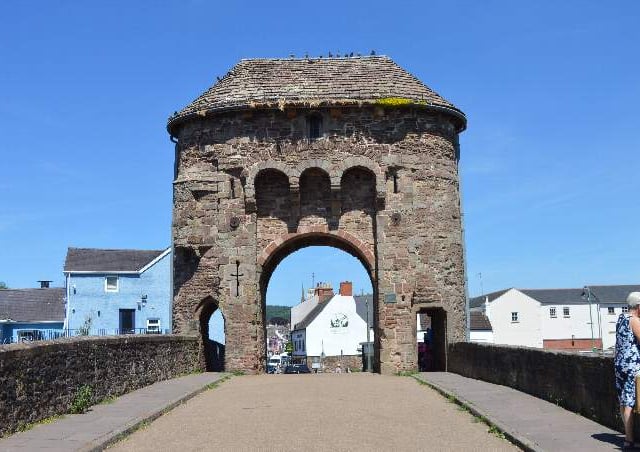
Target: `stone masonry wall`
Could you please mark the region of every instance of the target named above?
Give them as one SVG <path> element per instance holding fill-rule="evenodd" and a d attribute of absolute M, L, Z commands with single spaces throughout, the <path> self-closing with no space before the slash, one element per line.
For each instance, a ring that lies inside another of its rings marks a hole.
<path fill-rule="evenodd" d="M 341 373 L 346 373 L 349 368 L 353 373 L 353 371 L 357 372 L 362 371 L 363 367 L 362 355 L 345 355 L 343 356 L 326 356 L 322 362 L 324 366 L 324 373 L 335 373 L 338 367 L 340 367 Z M 309 357 L 306 358 L 306 364 L 312 372 L 314 371 L 312 366 L 314 359 L 318 359 L 320 357 Z"/>
<path fill-rule="evenodd" d="M 156 382 L 200 370 L 198 364 L 198 339 L 193 337 L 163 336 L 120 336 L 116 337 L 91 337 L 6 345 L 0 347 L 0 437 L 13 432 L 26 424 L 68 412 L 78 389 L 84 385 L 91 386 L 94 403 L 113 396 L 117 396 Z"/>
<path fill-rule="evenodd" d="M 620 430 L 622 426 L 619 416 L 619 407 L 616 393 L 612 357 L 598 356 L 520 347 L 514 347 L 469 343 L 458 343 L 449 345 L 448 370 L 464 376 L 514 388 L 559 405 L 614 429 Z"/>
<path fill-rule="evenodd" d="M 289 252 L 329 238 L 344 249 L 357 255 L 364 262 L 374 281 L 377 367 L 384 374 L 417 368 L 416 313 L 423 307 L 440 307 L 446 311 L 448 342 L 463 340 L 465 328 L 463 255 L 457 161 L 457 137 L 451 117 L 418 108 L 347 107 L 339 108 L 266 110 L 256 109 L 216 114 L 189 120 L 177 130 L 176 177 L 174 184 L 174 333 L 197 333 L 199 309 L 205 299 L 213 299 L 224 316 L 226 333 L 226 369 L 255 373 L 264 371 L 264 290 L 277 261 L 270 259 L 284 248 Z M 322 137 L 313 141 L 306 138 L 306 117 L 311 112 L 322 117 Z M 307 241 L 294 242 L 304 234 Z"/>

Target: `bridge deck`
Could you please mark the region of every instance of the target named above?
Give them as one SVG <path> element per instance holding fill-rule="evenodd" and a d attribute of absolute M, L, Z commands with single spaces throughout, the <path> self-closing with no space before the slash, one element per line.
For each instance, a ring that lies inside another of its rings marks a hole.
<path fill-rule="evenodd" d="M 617 446 L 622 444 L 623 435 L 597 423 L 553 404 L 511 388 L 464 377 L 453 373 L 438 372 L 418 374 L 416 378 L 425 382 L 442 392 L 455 398 L 476 413 L 485 417 L 523 446 L 533 450 L 558 451 L 604 451 L 619 450 Z"/>
<path fill-rule="evenodd" d="M 111 404 L 97 405 L 84 415 L 71 415 L 47 425 L 39 425 L 31 430 L 0 440 L 0 451 L 34 450 L 99 450 L 147 420 L 158 419 L 115 445 L 112 450 L 256 450 L 516 450 L 515 446 L 488 432 L 488 427 L 432 390 L 408 378 L 363 374 L 287 375 L 236 376 L 213 391 L 206 391 L 187 401 L 224 375 L 209 373 L 189 376 L 158 383 L 121 397 Z M 452 395 L 495 424 L 523 446 L 533 450 L 616 450 L 622 439 L 619 433 L 549 403 L 509 388 L 445 373 L 428 373 L 415 376 L 442 391 Z"/>

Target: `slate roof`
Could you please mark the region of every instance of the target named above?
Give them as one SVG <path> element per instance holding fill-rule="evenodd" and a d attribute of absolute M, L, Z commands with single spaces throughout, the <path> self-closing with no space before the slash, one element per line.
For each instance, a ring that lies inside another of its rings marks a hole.
<path fill-rule="evenodd" d="M 10 320 L 17 322 L 58 321 L 63 322 L 65 315 L 65 308 L 64 304 L 65 288 L 34 288 L 32 289 L 4 289 L 0 290 L 0 320 Z"/>
<path fill-rule="evenodd" d="M 147 250 L 113 249 L 75 248 L 68 248 L 67 254 L 64 267 L 64 272 L 85 272 L 89 271 L 96 272 L 135 272 L 141 269 L 156 258 L 166 250 Z"/>
<path fill-rule="evenodd" d="M 583 289 L 581 288 L 568 288 L 564 289 L 517 289 L 521 292 L 543 304 L 581 304 L 586 303 L 586 299 L 582 299 Z"/>
<path fill-rule="evenodd" d="M 588 286 L 592 293 L 601 303 L 626 303 L 626 299 L 630 292 L 640 291 L 640 285 L 608 285 L 606 286 Z"/>
<path fill-rule="evenodd" d="M 488 301 L 491 302 L 498 298 L 511 289 L 505 289 L 480 296 L 471 298 L 469 300 L 469 308 L 476 308 L 482 306 L 488 296 Z"/>
<path fill-rule="evenodd" d="M 492 327 L 490 322 L 488 318 L 484 313 L 480 312 L 470 312 L 470 330 L 477 331 L 481 330 L 485 330 L 492 331 Z"/>
<path fill-rule="evenodd" d="M 169 133 L 180 123 L 192 116 L 221 111 L 251 108 L 280 108 L 287 106 L 351 105 L 371 104 L 386 98 L 399 98 L 409 100 L 416 105 L 444 111 L 458 118 L 460 131 L 465 128 L 466 118 L 458 108 L 429 88 L 386 56 L 365 56 L 336 58 L 242 59 L 227 74 L 191 103 L 168 120 Z"/>
<path fill-rule="evenodd" d="M 366 294 L 364 295 L 358 295 L 354 297 L 356 304 L 356 311 L 359 316 L 367 323 L 367 302 L 368 300 L 369 321 L 368 326 L 371 327 L 373 326 L 373 294 Z"/>
<path fill-rule="evenodd" d="M 293 330 L 297 330 L 306 329 L 325 308 L 329 304 L 329 301 L 319 302 L 305 317 L 302 321 L 295 324 Z"/>
<path fill-rule="evenodd" d="M 586 297 L 583 298 L 584 288 L 564 288 L 560 289 L 515 289 L 543 304 L 579 304 L 588 303 Z M 626 303 L 626 299 L 629 293 L 635 291 L 640 291 L 640 285 L 608 285 L 606 286 L 589 286 L 594 297 L 591 302 L 610 303 Z M 470 298 L 470 308 L 476 308 L 480 306 L 484 303 L 485 297 L 489 297 L 490 302 L 496 299 L 511 289 L 506 289 L 482 296 Z"/>

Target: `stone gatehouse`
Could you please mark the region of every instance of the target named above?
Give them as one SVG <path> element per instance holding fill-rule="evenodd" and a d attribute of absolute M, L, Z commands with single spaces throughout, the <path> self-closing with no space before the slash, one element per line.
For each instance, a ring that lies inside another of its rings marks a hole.
<path fill-rule="evenodd" d="M 458 135 L 466 126 L 465 114 L 385 56 L 364 57 L 242 60 L 197 99 L 169 119 L 168 130 L 176 145 L 173 218 L 174 272 L 173 332 L 185 334 L 198 332 L 203 339 L 202 353 L 207 353 L 208 319 L 219 308 L 225 320 L 225 369 L 256 373 L 264 371 L 265 343 L 265 294 L 272 272 L 283 258 L 301 248 L 312 245 L 331 245 L 357 257 L 369 273 L 374 290 L 375 368 L 384 374 L 417 369 L 416 312 L 431 314 L 441 369 L 446 365 L 446 344 L 465 338 L 465 283 L 458 169 L 459 152 Z"/>

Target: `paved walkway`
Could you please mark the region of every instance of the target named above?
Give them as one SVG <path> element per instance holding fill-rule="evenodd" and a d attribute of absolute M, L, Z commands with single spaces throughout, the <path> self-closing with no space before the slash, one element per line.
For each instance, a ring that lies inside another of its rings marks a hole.
<path fill-rule="evenodd" d="M 318 451 L 372 451 L 389 450 L 400 451 L 433 450 L 437 451 L 468 450 L 516 451 L 516 446 L 488 432 L 487 426 L 430 388 L 420 385 L 413 378 L 355 373 L 347 374 L 269 375 L 234 377 L 214 390 L 205 392 L 176 408 L 114 446 L 108 451 L 189 451 L 200 450 L 223 451 L 231 450 Z"/>
<path fill-rule="evenodd" d="M 453 396 L 474 412 L 485 417 L 526 449 L 542 451 L 604 451 L 619 450 L 623 437 L 620 433 L 550 403 L 511 388 L 468 378 L 452 373 L 421 373 L 416 377 L 444 393 Z"/>
<path fill-rule="evenodd" d="M 34 451 L 38 450 L 55 451 L 83 451 L 100 450 L 117 440 L 147 421 L 156 418 L 165 412 L 205 390 L 208 385 L 217 381 L 225 376 L 225 374 L 203 373 L 160 382 L 122 396 L 112 403 L 93 406 L 88 413 L 77 415 L 69 415 L 50 424 L 36 425 L 32 430 L 15 434 L 0 441 L 0 451 Z"/>

